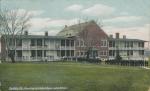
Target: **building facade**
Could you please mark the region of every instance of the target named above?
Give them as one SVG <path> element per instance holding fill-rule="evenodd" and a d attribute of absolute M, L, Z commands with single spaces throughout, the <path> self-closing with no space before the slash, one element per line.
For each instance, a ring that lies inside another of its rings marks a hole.
<path fill-rule="evenodd" d="M 118 51 L 123 60 L 145 60 L 145 58 L 144 51 L 145 53 L 144 45 L 146 41 L 141 40 L 137 39 L 129 39 L 124 36 L 121 38 L 119 37 L 119 33 L 116 33 L 116 37 L 111 36 L 113 35 L 108 36 L 94 21 L 88 21 L 90 22 L 81 23 L 70 26 L 65 26 L 65 28 L 56 35 L 58 36 L 48 36 L 48 32 L 45 32 L 45 35 L 28 35 L 28 31 L 25 31 L 24 35 L 21 35 L 21 37 L 16 37 L 15 43 L 12 47 L 10 43 L 10 51 L 15 51 L 15 60 L 18 61 L 53 61 L 60 60 L 64 58 L 71 60 L 75 58 L 75 59 L 81 57 L 87 57 L 87 51 L 91 51 L 89 53 L 89 58 L 96 58 L 102 60 L 114 60 L 116 57 Z M 2 59 L 7 60 L 8 56 L 8 54 L 6 50 L 6 44 L 5 44 L 3 36 L 1 38 L 1 49 Z"/>
<path fill-rule="evenodd" d="M 76 43 L 75 47 L 76 51 L 75 49 L 75 56 L 78 57 L 85 57 L 87 56 L 87 52 L 90 51 L 89 56 L 89 58 L 98 58 L 102 60 L 107 60 L 108 58 L 108 48 L 107 43 L 108 43 L 107 39 L 108 41 L 108 37 L 107 35 L 95 21 L 88 21 L 90 22 L 86 22 L 77 24 L 70 26 L 65 26 L 65 28 L 56 35 L 59 36 L 63 36 L 65 37 L 70 36 L 74 36 L 75 38 L 75 45 Z"/>
<path fill-rule="evenodd" d="M 66 57 L 74 57 L 75 51 L 74 41 L 73 38 L 69 38 L 57 36 L 48 36 L 46 33 L 45 36 L 39 35 L 22 35 L 22 37 L 16 38 L 15 45 L 9 47 L 11 52 L 12 51 L 15 50 L 15 60 L 18 61 L 50 61 L 61 60 L 61 58 Z M 8 60 L 8 54 L 6 52 L 6 47 L 3 41 L 2 43 L 2 51 L 3 57 L 2 59 Z M 3 38 L 0 39 L 3 40 Z M 18 41 L 20 42 L 17 42 Z"/>
<path fill-rule="evenodd" d="M 125 34 L 122 39 L 121 37 L 120 39 L 119 34 L 120 33 L 116 33 L 116 37 L 114 39 L 112 35 L 111 34 L 108 40 L 110 42 L 108 43 L 109 45 L 108 44 L 109 48 L 109 60 L 111 60 L 115 59 L 116 55 L 117 55 L 117 51 L 118 51 L 120 56 L 121 56 L 123 60 L 145 60 L 145 56 L 144 53 L 145 49 L 144 48 L 144 43 L 147 42 L 142 40 L 136 39 L 130 39 L 126 38 Z"/>

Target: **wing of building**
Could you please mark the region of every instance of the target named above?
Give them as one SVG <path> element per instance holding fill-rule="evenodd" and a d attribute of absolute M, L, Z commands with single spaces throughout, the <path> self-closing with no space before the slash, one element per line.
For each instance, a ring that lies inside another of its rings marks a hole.
<path fill-rule="evenodd" d="M 56 36 L 48 36 L 48 35 L 46 32 L 45 35 L 30 35 L 26 34 L 21 36 L 16 37 L 16 39 L 14 45 L 13 44 L 9 44 L 9 51 L 15 51 L 15 60 L 18 61 L 55 61 L 59 60 L 66 55 L 69 57 L 74 56 L 74 51 L 75 49 L 74 44 L 74 40 L 75 39 L 71 38 Z M 2 45 L 2 59 L 7 61 L 8 60 L 8 55 L 6 49 L 6 45 L 4 41 L 4 37 L 3 35 L 1 39 Z M 7 38 L 9 38 L 8 36 Z"/>
<path fill-rule="evenodd" d="M 145 48 L 144 50 L 144 45 L 146 41 L 138 39 L 132 39 L 126 38 L 125 34 L 122 38 L 119 36 L 119 33 L 116 33 L 116 37 L 113 37 L 111 34 L 108 40 L 109 42 L 109 46 L 108 44 L 109 48 L 109 59 L 111 60 L 115 59 L 115 58 L 118 50 L 120 56 L 124 59 L 122 60 L 145 60 L 145 56 L 144 54 Z"/>

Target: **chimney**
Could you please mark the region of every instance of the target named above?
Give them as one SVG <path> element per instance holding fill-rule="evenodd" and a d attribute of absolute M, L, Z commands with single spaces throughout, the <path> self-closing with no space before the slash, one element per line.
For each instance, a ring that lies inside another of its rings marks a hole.
<path fill-rule="evenodd" d="M 119 39 L 119 33 L 116 33 L 116 39 Z"/>
<path fill-rule="evenodd" d="M 71 36 L 71 33 L 68 35 Z"/>
<path fill-rule="evenodd" d="M 109 34 L 109 38 L 113 38 L 113 37 L 112 33 L 110 36 Z"/>
<path fill-rule="evenodd" d="M 48 31 L 45 31 L 45 36 L 48 36 Z"/>
<path fill-rule="evenodd" d="M 24 35 L 28 35 L 28 31 L 24 31 Z"/>
<path fill-rule="evenodd" d="M 65 25 L 65 28 L 67 28 L 67 25 Z"/>
<path fill-rule="evenodd" d="M 65 35 L 68 36 L 68 33 Z"/>
<path fill-rule="evenodd" d="M 123 35 L 123 39 L 126 39 L 126 35 Z"/>

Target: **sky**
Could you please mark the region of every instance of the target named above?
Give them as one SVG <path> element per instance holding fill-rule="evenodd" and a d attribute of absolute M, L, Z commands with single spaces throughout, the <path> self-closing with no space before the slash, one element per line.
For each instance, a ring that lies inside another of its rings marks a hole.
<path fill-rule="evenodd" d="M 82 22 L 90 20 L 95 20 L 109 36 L 109 34 L 114 34 L 118 31 L 121 35 L 125 35 L 129 38 L 135 38 L 139 39 L 148 40 L 150 39 L 149 37 L 150 33 L 149 34 L 150 28 L 150 1 L 148 0 L 2 0 L 1 2 L 1 6 L 2 8 L 17 9 L 21 13 L 26 11 L 32 14 L 32 18 L 30 21 L 31 26 L 29 30 L 30 34 L 44 34 L 45 31 L 49 31 L 49 35 L 55 35 L 64 28 L 65 25 L 70 25 L 77 24 L 79 21 Z"/>

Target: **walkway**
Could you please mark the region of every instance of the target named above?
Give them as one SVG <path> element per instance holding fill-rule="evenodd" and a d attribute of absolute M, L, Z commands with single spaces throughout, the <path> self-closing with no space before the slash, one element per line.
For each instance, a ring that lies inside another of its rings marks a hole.
<path fill-rule="evenodd" d="M 150 70 L 150 68 L 149 67 L 145 67 L 143 66 L 142 68 Z"/>

